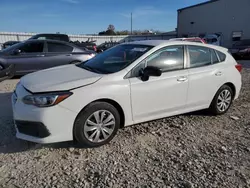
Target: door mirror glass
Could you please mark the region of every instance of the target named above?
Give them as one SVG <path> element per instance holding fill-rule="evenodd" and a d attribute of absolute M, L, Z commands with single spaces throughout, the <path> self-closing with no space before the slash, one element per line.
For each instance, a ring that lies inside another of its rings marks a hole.
<path fill-rule="evenodd" d="M 15 49 L 12 54 L 15 55 L 19 55 L 21 52 L 21 50 L 19 49 Z"/>
<path fill-rule="evenodd" d="M 143 69 L 141 69 L 140 73 L 142 81 L 146 81 L 148 80 L 150 76 L 158 77 L 161 76 L 162 72 L 159 68 L 153 66 L 149 66 Z"/>

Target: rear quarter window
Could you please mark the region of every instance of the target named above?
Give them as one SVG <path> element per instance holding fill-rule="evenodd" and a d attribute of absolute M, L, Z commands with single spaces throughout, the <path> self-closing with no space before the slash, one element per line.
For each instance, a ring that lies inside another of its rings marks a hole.
<path fill-rule="evenodd" d="M 226 57 L 227 56 L 223 53 L 219 51 L 216 51 L 219 57 L 220 61 L 221 62 L 225 61 Z"/>

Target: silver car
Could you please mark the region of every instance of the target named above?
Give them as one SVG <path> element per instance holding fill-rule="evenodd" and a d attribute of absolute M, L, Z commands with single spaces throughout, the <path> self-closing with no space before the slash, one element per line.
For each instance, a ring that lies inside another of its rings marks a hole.
<path fill-rule="evenodd" d="M 22 42 L 9 47 L 1 51 L 0 52 L 0 73 L 7 69 L 12 65 L 14 68 L 11 70 L 12 74 L 10 75 L 23 75 L 40 70 L 49 68 L 61 65 L 71 64 L 75 64 L 81 62 L 86 61 L 94 56 L 95 56 L 95 52 L 84 49 L 78 47 L 73 44 L 65 42 L 52 40 L 29 40 Z"/>

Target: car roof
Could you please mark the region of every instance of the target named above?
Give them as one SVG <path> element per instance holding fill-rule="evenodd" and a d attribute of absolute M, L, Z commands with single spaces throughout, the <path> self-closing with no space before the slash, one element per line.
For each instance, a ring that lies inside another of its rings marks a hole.
<path fill-rule="evenodd" d="M 220 50 L 226 52 L 228 51 L 228 49 L 223 47 L 209 44 L 199 43 L 190 42 L 186 41 L 164 40 L 143 40 L 141 41 L 136 41 L 125 43 L 126 44 L 133 44 L 144 45 L 155 46 L 153 47 L 160 46 L 177 45 L 190 45 L 201 46 L 215 49 Z"/>
<path fill-rule="evenodd" d="M 61 34 L 49 33 L 39 33 L 41 34 L 37 34 L 33 36 L 41 36 L 39 35 L 50 36 L 48 35 L 53 36 L 59 36 L 57 35 L 65 36 L 69 36 L 65 34 Z"/>
<path fill-rule="evenodd" d="M 31 42 L 31 41 L 35 42 L 39 41 L 43 41 L 46 42 L 44 41 L 49 42 L 53 42 L 65 44 L 70 45 L 71 45 L 73 44 L 65 41 L 58 40 L 46 39 L 30 39 L 25 41 L 26 42 Z"/>

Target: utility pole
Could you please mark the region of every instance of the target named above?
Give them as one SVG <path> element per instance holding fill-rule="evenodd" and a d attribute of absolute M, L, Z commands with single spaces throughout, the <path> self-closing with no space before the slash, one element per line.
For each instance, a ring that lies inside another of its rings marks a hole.
<path fill-rule="evenodd" d="M 131 11 L 131 36 L 133 33 L 133 16 Z"/>

